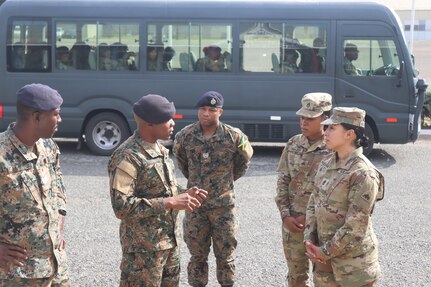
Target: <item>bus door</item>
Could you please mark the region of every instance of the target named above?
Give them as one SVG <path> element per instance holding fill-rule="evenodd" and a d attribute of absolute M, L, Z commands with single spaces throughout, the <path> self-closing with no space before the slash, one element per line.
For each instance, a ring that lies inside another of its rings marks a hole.
<path fill-rule="evenodd" d="M 367 135 L 377 142 L 405 142 L 409 135 L 409 93 L 411 87 L 408 86 L 407 73 L 400 73 L 400 68 L 404 69 L 404 64 L 401 51 L 394 33 L 394 29 L 382 22 L 365 21 L 337 21 L 337 28 L 335 95 L 335 102 L 337 106 L 355 106 L 366 110 L 367 116 Z"/>

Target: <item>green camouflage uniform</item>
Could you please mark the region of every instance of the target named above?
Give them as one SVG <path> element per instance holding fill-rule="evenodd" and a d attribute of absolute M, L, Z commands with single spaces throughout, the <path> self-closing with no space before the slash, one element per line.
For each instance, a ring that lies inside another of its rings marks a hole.
<path fill-rule="evenodd" d="M 320 247 L 326 261 L 330 264 L 336 282 L 330 279 L 332 274 L 314 274 L 316 287 L 325 286 L 340 286 L 359 287 L 375 281 L 380 276 L 380 267 L 378 261 L 377 240 L 372 227 L 371 215 L 378 193 L 384 189 L 384 179 L 380 173 L 362 154 L 362 148 L 358 148 L 344 160 L 336 160 L 335 153 L 322 160 L 315 178 L 315 189 L 311 196 L 308 204 L 305 234 L 305 240 L 309 240 Z"/>
<path fill-rule="evenodd" d="M 178 211 L 164 208 L 163 198 L 175 196 L 179 193 L 174 173 L 174 166 L 172 161 L 169 157 L 169 151 L 159 143 L 151 145 L 143 141 L 137 130 L 133 135 L 122 144 L 113 154 L 109 163 L 110 190 L 112 206 L 116 216 L 121 220 L 120 229 L 120 237 L 123 255 L 121 266 L 121 281 L 120 286 L 161 286 L 165 287 L 178 286 L 179 282 L 180 266 L 178 244 L 179 233 L 178 218 Z"/>
<path fill-rule="evenodd" d="M 210 56 L 205 56 L 205 57 L 198 60 L 196 64 L 196 71 L 215 72 L 220 72 L 225 71 L 225 61 L 223 56 L 220 56 L 218 60 L 214 60 L 209 57 Z"/>
<path fill-rule="evenodd" d="M 350 60 L 345 57 L 344 56 L 343 64 L 345 73 L 348 75 L 351 75 L 356 76 L 360 75 L 360 71 L 356 68 Z"/>
<path fill-rule="evenodd" d="M 291 138 L 287 143 L 283 151 L 278 167 L 277 194 L 275 198 L 282 219 L 287 216 L 297 217 L 305 214 L 308 201 L 310 195 L 314 189 L 314 178 L 318 166 L 323 157 L 329 153 L 324 144 L 322 138 L 311 145 L 308 140 L 304 135 L 300 134 Z M 290 232 L 282 223 L 282 233 L 284 252 L 288 267 L 288 287 L 307 286 L 309 265 L 308 257 L 305 255 L 304 236 L 302 232 L 298 233 Z"/>
<path fill-rule="evenodd" d="M 45 284 L 52 284 L 52 286 L 68 286 L 68 276 L 65 250 L 59 248 L 61 242 L 60 225 L 62 217 L 58 210 L 65 210 L 66 199 L 59 159 L 60 151 L 54 141 L 50 139 L 40 139 L 35 143 L 34 151 L 27 148 L 15 135 L 10 126 L 6 131 L 0 134 L 0 219 L 0 241 L 18 246 L 27 250 L 28 259 L 24 261 L 24 267 L 10 265 L 8 274 L 5 270 L 0 269 L 0 286 L 41 286 Z"/>
<path fill-rule="evenodd" d="M 208 284 L 208 266 L 207 261 L 212 238 L 214 252 L 217 264 L 217 277 L 219 284 L 228 285 L 235 283 L 236 277 L 235 266 L 233 256 L 237 243 L 235 236 L 237 228 L 236 211 L 234 204 L 234 181 L 244 175 L 247 170 L 253 151 L 246 136 L 238 129 L 220 122 L 215 134 L 209 139 L 204 139 L 199 121 L 186 127 L 176 135 L 173 149 L 180 169 L 188 181 L 187 187 L 197 186 L 208 191 L 208 196 L 201 208 L 191 213 L 186 213 L 184 220 L 184 238 L 192 257 L 188 266 L 188 281 L 192 286 Z"/>

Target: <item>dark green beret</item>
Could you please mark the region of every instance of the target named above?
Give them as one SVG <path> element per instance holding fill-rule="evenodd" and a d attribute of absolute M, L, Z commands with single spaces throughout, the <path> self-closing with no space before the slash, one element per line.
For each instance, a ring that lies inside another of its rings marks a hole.
<path fill-rule="evenodd" d="M 215 91 L 209 91 L 200 96 L 196 105 L 196 107 L 204 107 L 202 106 L 216 107 L 220 108 L 223 107 L 224 100 L 222 95 L 219 93 Z"/>
<path fill-rule="evenodd" d="M 46 85 L 33 83 L 24 86 L 16 93 L 17 101 L 23 105 L 38 111 L 51 111 L 59 108 L 63 102 L 61 95 L 57 91 Z"/>
<path fill-rule="evenodd" d="M 144 96 L 133 105 L 133 110 L 136 115 L 145 121 L 152 124 L 159 124 L 167 122 L 172 118 L 176 111 L 175 107 L 173 102 L 169 102 L 166 98 L 159 95 L 151 94 Z"/>

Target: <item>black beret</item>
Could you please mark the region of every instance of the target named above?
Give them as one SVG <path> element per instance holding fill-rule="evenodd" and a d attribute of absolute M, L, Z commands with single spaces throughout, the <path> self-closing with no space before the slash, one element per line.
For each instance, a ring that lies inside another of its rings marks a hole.
<path fill-rule="evenodd" d="M 133 105 L 133 110 L 136 115 L 145 121 L 152 124 L 159 124 L 167 122 L 172 118 L 176 111 L 175 107 L 173 102 L 169 102 L 166 98 L 159 95 L 151 94 L 144 96 Z"/>
<path fill-rule="evenodd" d="M 33 83 L 24 86 L 16 93 L 17 101 L 23 105 L 32 109 L 40 111 L 51 111 L 59 108 L 63 102 L 61 95 L 57 91 L 46 85 Z"/>
<path fill-rule="evenodd" d="M 206 106 L 222 108 L 223 106 L 224 101 L 223 96 L 219 93 L 215 91 L 209 91 L 200 96 L 196 105 L 197 108 L 201 107 Z"/>

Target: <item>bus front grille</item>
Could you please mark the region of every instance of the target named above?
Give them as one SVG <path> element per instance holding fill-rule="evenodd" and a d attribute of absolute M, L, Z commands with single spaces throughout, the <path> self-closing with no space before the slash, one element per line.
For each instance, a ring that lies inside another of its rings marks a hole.
<path fill-rule="evenodd" d="M 245 124 L 244 127 L 244 131 L 251 141 L 256 140 L 283 140 L 284 136 L 283 125 L 279 124 L 278 125 L 270 124 Z"/>

